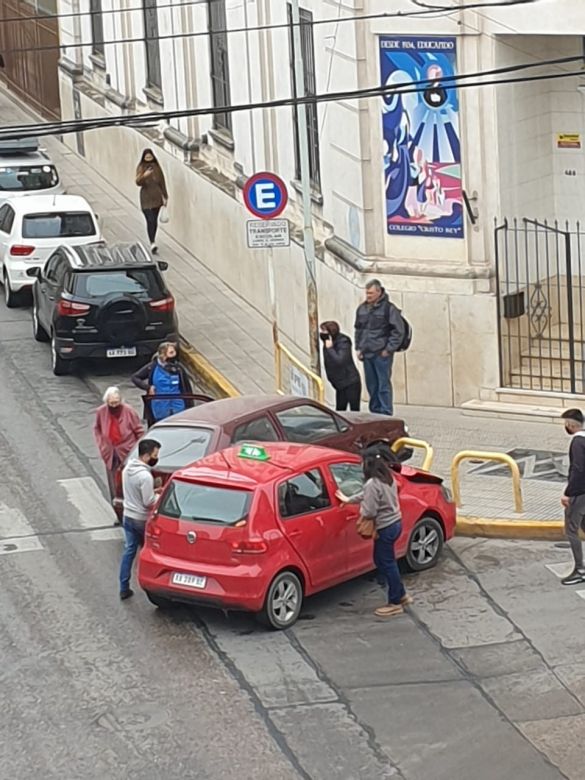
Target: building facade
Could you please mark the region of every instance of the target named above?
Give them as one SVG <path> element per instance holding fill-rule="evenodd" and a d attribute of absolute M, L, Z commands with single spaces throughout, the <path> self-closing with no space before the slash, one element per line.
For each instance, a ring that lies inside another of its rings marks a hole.
<path fill-rule="evenodd" d="M 516 370 L 533 347 L 534 291 L 542 287 L 543 271 L 532 255 L 496 250 L 498 241 L 524 241 L 531 235 L 521 219 L 577 221 L 585 194 L 583 147 L 585 114 L 579 76 L 566 77 L 582 68 L 583 43 L 573 31 L 585 28 L 585 13 L 568 0 L 537 0 L 538 13 L 512 7 L 424 15 L 408 0 L 301 0 L 301 33 L 306 89 L 309 95 L 348 93 L 336 100 L 308 105 L 307 118 L 320 319 L 335 319 L 351 334 L 354 311 L 369 277 L 379 277 L 414 329 L 411 349 L 398 357 L 393 371 L 398 402 L 452 406 L 474 399 L 495 399 L 502 384 L 523 389 Z M 59 0 L 62 55 L 58 69 L 63 117 L 85 118 L 261 103 L 289 98 L 294 90 L 289 6 L 286 0 L 211 0 L 187 3 L 176 0 L 98 0 Z M 176 238 L 262 314 L 271 316 L 267 252 L 247 249 L 242 187 L 254 171 L 271 170 L 286 181 L 290 196 L 287 212 L 294 238 L 289 249 L 274 249 L 278 322 L 284 344 L 309 364 L 308 318 L 301 228 L 300 167 L 295 109 L 287 106 L 154 120 L 149 129 L 112 128 L 65 139 L 129 197 L 136 198 L 134 171 L 143 147 L 154 144 L 167 175 L 173 212 L 170 228 Z M 555 75 L 555 79 L 453 90 L 449 84 L 519 77 L 525 75 Z M 352 97 L 352 92 L 382 85 L 398 85 L 403 94 Z M 547 327 L 564 327 L 565 306 L 554 308 L 547 296 Z M 527 71 L 512 70 L 520 66 L 564 58 L 574 59 Z M 554 289 L 564 296 L 568 278 L 558 267 Z M 550 240 L 535 229 L 535 247 L 543 253 Z M 558 390 L 533 383 L 543 364 L 525 389 Z M 407 89 L 408 84 L 425 80 L 425 90 Z M 495 234 L 495 218 L 509 226 Z M 522 274 L 509 270 L 522 262 L 527 268 Z M 502 76 L 480 75 L 505 68 Z"/>
<path fill-rule="evenodd" d="M 59 57 L 59 26 L 57 18 L 57 0 L 0 0 L 0 50 L 5 64 L 0 73 L 0 78 L 4 80 L 7 86 L 45 117 L 53 119 L 60 117 L 59 85 L 57 68 Z"/>

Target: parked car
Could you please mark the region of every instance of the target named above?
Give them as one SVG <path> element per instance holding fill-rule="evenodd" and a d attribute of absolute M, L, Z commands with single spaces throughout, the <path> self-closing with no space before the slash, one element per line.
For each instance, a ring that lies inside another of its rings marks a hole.
<path fill-rule="evenodd" d="M 230 610 L 244 610 L 259 614 L 272 629 L 284 629 L 292 626 L 300 614 L 303 598 L 373 570 L 372 541 L 361 538 L 355 530 L 359 507 L 340 503 L 335 493 L 356 494 L 363 483 L 362 465 L 359 456 L 312 445 L 281 443 L 273 444 L 245 444 L 210 455 L 173 476 L 148 521 L 138 569 L 138 581 L 152 603 L 165 609 L 177 601 Z M 444 542 L 454 535 L 456 510 L 450 494 L 439 477 L 405 466 L 395 475 L 403 517 L 403 529 L 395 550 L 415 572 L 427 569 L 437 564 Z"/>
<path fill-rule="evenodd" d="M 407 435 L 407 428 L 403 420 L 366 412 L 334 412 L 316 401 L 296 396 L 264 395 L 250 395 L 202 403 L 194 408 L 160 421 L 149 429 L 147 437 L 156 439 L 161 445 L 159 460 L 153 473 L 165 483 L 175 471 L 211 453 L 244 441 L 268 442 L 285 441 L 300 443 L 317 443 L 324 446 L 357 453 L 367 446 L 377 443 L 390 446 L 397 439 Z M 123 499 L 120 484 L 114 506 L 121 507 Z M 402 460 L 408 459 L 413 451 L 405 448 L 399 455 Z M 137 457 L 138 444 L 129 456 Z"/>
<path fill-rule="evenodd" d="M 11 198 L 0 204 L 0 278 L 3 284 L 7 307 L 16 306 L 23 298 L 22 293 L 30 290 L 34 281 L 27 273 L 29 268 L 42 267 L 53 250 L 60 245 L 80 245 L 102 241 L 97 218 L 87 201 L 82 197 L 70 195 L 49 196 L 43 195 L 24 198 Z"/>
<path fill-rule="evenodd" d="M 33 137 L 17 140 L 0 141 L 0 196 L 40 194 L 60 194 L 64 191 L 56 168 L 47 153 L 39 148 L 38 138 Z"/>
<path fill-rule="evenodd" d="M 169 268 L 167 263 L 154 260 L 140 243 L 111 245 L 61 246 L 51 254 L 43 269 L 32 267 L 26 273 L 37 278 L 33 287 L 33 330 L 36 341 L 51 341 L 53 374 L 60 375 L 67 374 L 74 361 L 79 358 L 126 358 L 140 355 L 150 358 L 161 341 L 178 339 L 178 325 L 174 299 L 166 285 L 161 272 Z"/>

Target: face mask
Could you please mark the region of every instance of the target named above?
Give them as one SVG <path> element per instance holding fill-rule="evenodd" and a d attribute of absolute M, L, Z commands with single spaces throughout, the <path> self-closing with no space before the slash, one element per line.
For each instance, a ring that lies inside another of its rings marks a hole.
<path fill-rule="evenodd" d="M 324 342 L 325 342 L 331 338 L 330 334 L 326 333 L 320 333 L 320 339 Z"/>
<path fill-rule="evenodd" d="M 108 412 L 114 416 L 120 416 L 122 409 L 122 405 L 117 405 L 119 406 L 108 406 Z"/>
<path fill-rule="evenodd" d="M 148 465 L 152 468 L 154 467 L 158 464 L 159 460 L 158 458 L 150 458 Z"/>
<path fill-rule="evenodd" d="M 570 437 L 572 434 L 572 432 L 568 426 L 565 426 L 565 431 Z"/>
<path fill-rule="evenodd" d="M 167 358 L 167 360 L 166 362 L 171 364 L 173 365 L 178 363 L 178 356 L 175 355 L 175 356 Z"/>

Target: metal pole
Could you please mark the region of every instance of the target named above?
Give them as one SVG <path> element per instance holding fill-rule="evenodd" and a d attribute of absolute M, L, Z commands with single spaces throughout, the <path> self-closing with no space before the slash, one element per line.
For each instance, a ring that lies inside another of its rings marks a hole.
<path fill-rule="evenodd" d="M 314 373 L 320 375 L 320 359 L 318 327 L 318 296 L 316 274 L 315 245 L 312 221 L 312 207 L 306 105 L 300 102 L 296 111 L 303 210 L 303 243 L 305 262 L 311 368 Z M 292 34 L 294 55 L 295 91 L 294 97 L 305 96 L 304 66 L 301 39 L 299 0 L 291 0 L 292 20 Z"/>
<path fill-rule="evenodd" d="M 274 265 L 273 248 L 267 249 L 268 259 L 268 275 L 271 312 L 272 330 L 273 344 L 275 363 L 275 377 L 276 389 L 280 391 L 281 383 L 281 364 L 279 348 L 279 336 L 277 318 L 276 287 L 275 282 Z"/>

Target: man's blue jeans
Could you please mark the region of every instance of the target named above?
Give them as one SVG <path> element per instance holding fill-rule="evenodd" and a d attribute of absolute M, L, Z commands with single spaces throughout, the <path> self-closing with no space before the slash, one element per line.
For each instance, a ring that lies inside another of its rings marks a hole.
<path fill-rule="evenodd" d="M 123 521 L 123 527 L 125 538 L 125 545 L 120 568 L 120 593 L 126 593 L 130 588 L 130 580 L 133 563 L 139 548 L 144 544 L 144 524 L 131 518 L 124 516 Z"/>
<path fill-rule="evenodd" d="M 370 399 L 369 404 L 369 408 L 370 412 L 388 415 L 393 415 L 393 394 L 391 381 L 391 377 L 393 362 L 393 354 L 383 358 L 380 354 L 377 355 L 365 356 L 363 361 L 366 385 Z"/>
<path fill-rule="evenodd" d="M 378 531 L 378 537 L 374 542 L 374 563 L 379 571 L 385 579 L 388 586 L 388 604 L 397 605 L 401 603 L 401 599 L 405 596 L 405 590 L 401 578 L 395 554 L 395 543 L 400 536 L 402 529 L 402 523 L 398 521 Z"/>

